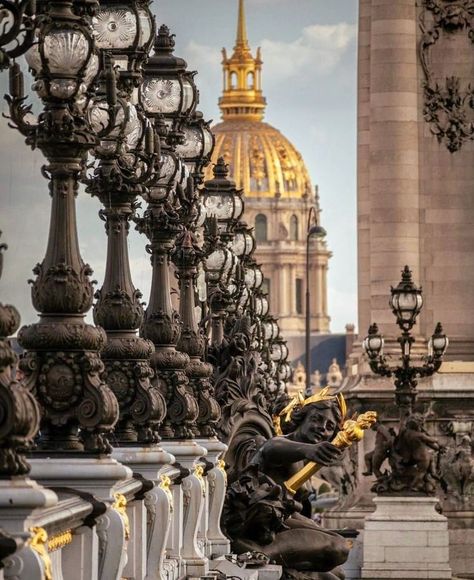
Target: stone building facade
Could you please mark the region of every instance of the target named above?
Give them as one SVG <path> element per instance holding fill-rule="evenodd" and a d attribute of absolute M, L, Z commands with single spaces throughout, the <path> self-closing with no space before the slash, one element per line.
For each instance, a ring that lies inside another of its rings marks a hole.
<path fill-rule="evenodd" d="M 269 293 L 271 310 L 279 319 L 280 327 L 285 338 L 304 334 L 305 328 L 306 254 L 306 236 L 309 210 L 313 206 L 319 224 L 320 214 L 318 190 L 313 187 L 302 156 L 283 134 L 263 120 L 266 101 L 262 92 L 261 76 L 263 63 L 260 48 L 253 57 L 247 37 L 244 2 L 240 0 L 236 43 L 231 57 L 223 50 L 224 91 L 219 101 L 223 121 L 212 128 L 216 138 L 213 162 L 223 156 L 230 169 L 230 176 L 245 193 L 245 220 L 254 227 L 257 244 L 256 259 L 261 264 L 265 276 L 264 288 Z M 331 254 L 324 240 L 310 240 L 309 279 L 311 294 L 311 333 L 328 333 L 330 322 L 327 299 L 327 271 Z M 208 168 L 208 177 L 212 174 Z"/>

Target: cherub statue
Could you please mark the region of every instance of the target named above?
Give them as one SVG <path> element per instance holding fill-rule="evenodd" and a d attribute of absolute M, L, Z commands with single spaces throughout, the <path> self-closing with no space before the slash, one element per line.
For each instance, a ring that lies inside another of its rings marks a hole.
<path fill-rule="evenodd" d="M 440 451 L 442 446 L 424 430 L 424 416 L 419 413 L 412 413 L 401 426 L 398 434 L 394 439 L 389 452 L 389 460 L 391 471 L 379 475 L 373 490 L 378 493 L 405 492 L 429 494 L 435 493 L 435 484 L 438 479 L 433 451 Z"/>
<path fill-rule="evenodd" d="M 375 446 L 373 450 L 365 455 L 366 471 L 362 474 L 366 476 L 374 475 L 377 479 L 382 477 L 381 468 L 385 460 L 389 458 L 396 435 L 395 431 L 391 428 L 389 429 L 382 424 L 378 422 L 371 427 L 376 433 L 375 442 Z"/>
<path fill-rule="evenodd" d="M 233 550 L 238 553 L 254 551 L 263 553 L 276 563 L 284 566 L 284 578 L 311 578 L 315 580 L 335 580 L 345 578 L 340 567 L 348 558 L 348 546 L 345 539 L 334 531 L 325 530 L 304 514 L 308 490 L 295 485 L 296 493 L 290 484 L 300 472 L 312 468 L 310 461 L 322 466 L 336 465 L 342 458 L 342 450 L 332 443 L 342 428 L 347 410 L 342 395 L 332 397 L 327 388 L 306 399 L 296 398 L 279 413 L 275 425 L 278 435 L 263 442 L 235 481 L 229 485 L 223 516 L 223 523 L 227 534 L 231 537 Z M 372 421 L 368 425 L 347 420 L 348 433 L 353 434 L 369 427 Z"/>

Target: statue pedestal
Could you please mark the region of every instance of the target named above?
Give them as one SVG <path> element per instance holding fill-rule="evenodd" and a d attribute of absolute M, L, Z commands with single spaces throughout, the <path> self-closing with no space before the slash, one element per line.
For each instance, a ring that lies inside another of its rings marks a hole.
<path fill-rule="evenodd" d="M 451 579 L 452 575 L 449 563 L 449 540 L 447 518 L 434 510 L 439 499 L 431 497 L 412 497 L 378 496 L 373 499 L 377 509 L 366 518 L 364 536 L 364 558 L 361 579 L 380 580 L 387 578 L 405 580 L 432 579 Z"/>

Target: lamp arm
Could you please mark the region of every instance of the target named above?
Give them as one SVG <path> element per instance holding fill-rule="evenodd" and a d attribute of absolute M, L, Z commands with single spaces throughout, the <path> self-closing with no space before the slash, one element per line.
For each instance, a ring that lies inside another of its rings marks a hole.
<path fill-rule="evenodd" d="M 380 356 L 378 357 L 369 359 L 369 365 L 372 371 L 373 372 L 381 376 L 390 377 L 396 374 L 388 365 L 384 356 Z"/>

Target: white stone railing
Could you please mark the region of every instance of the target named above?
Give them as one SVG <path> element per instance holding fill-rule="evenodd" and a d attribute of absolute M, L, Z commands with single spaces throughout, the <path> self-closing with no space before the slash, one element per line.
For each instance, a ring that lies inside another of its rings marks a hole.
<path fill-rule="evenodd" d="M 4 560 L 4 569 L 0 571 L 0 580 L 119 580 L 123 578 L 134 580 L 178 580 L 185 577 L 199 577 L 209 573 L 209 559 L 229 552 L 229 542 L 222 533 L 219 523 L 225 492 L 225 473 L 220 458 L 226 446 L 216 440 L 168 441 L 159 448 L 116 448 L 112 458 L 97 459 L 82 457 L 75 459 L 32 459 L 31 479 L 0 482 L 0 527 L 16 539 L 19 547 L 16 552 Z"/>

